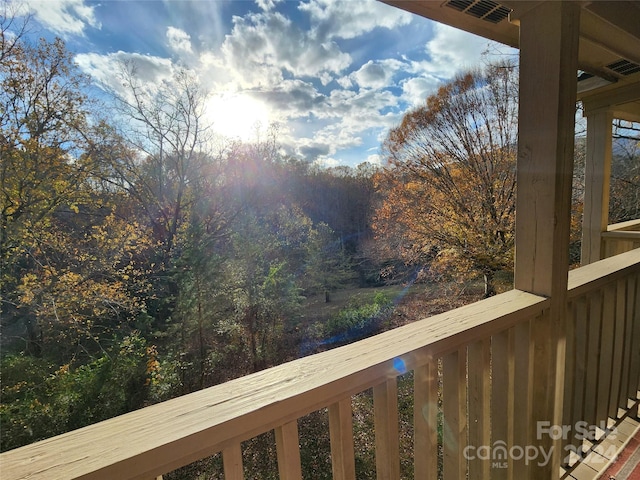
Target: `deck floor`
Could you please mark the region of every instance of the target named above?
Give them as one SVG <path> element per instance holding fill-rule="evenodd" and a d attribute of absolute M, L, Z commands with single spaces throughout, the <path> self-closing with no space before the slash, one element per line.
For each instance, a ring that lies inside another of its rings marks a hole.
<path fill-rule="evenodd" d="M 562 479 L 567 480 L 640 480 L 640 421 L 636 415 L 638 411 L 638 404 L 628 411 L 616 422 L 611 421 L 612 435 L 605 435 L 594 444 L 590 444 L 586 457 L 571 468 L 563 472 Z"/>
<path fill-rule="evenodd" d="M 615 461 L 604 473 L 600 478 L 604 480 L 640 480 L 640 432 L 636 434 L 627 445 Z"/>

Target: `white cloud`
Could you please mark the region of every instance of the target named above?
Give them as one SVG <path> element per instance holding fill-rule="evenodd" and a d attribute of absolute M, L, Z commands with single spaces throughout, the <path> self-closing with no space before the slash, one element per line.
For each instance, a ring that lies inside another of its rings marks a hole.
<path fill-rule="evenodd" d="M 357 71 L 353 73 L 353 77 L 360 87 L 371 88 L 380 88 L 386 86 L 388 83 L 389 75 L 383 66 L 370 60 Z"/>
<path fill-rule="evenodd" d="M 173 67 L 170 59 L 119 51 L 118 52 L 106 55 L 92 53 L 75 55 L 75 61 L 82 71 L 92 76 L 97 82 L 121 94 L 126 93 L 123 89 L 120 73 L 122 72 L 123 64 L 127 63 L 135 67 L 136 77 L 143 85 L 157 85 L 162 81 L 171 78 Z"/>
<path fill-rule="evenodd" d="M 343 123 L 353 121 L 356 125 L 361 126 L 363 130 L 373 125 L 368 122 L 375 124 L 380 124 L 384 117 L 379 112 L 385 109 L 398 106 L 398 97 L 386 90 L 362 90 L 357 93 L 350 90 L 335 90 L 331 92 L 328 101 L 328 108 L 326 111 L 317 113 L 320 118 L 333 117 L 343 118 Z"/>
<path fill-rule="evenodd" d="M 443 24 L 436 24 L 434 28 L 435 37 L 426 44 L 426 52 L 429 56 L 430 60 L 421 64 L 425 71 L 444 78 L 450 78 L 461 71 L 481 63 L 483 53 L 488 49 L 489 41 L 483 38 Z"/>
<path fill-rule="evenodd" d="M 169 26 L 166 31 L 166 35 L 168 42 L 169 47 L 176 53 L 186 53 L 190 54 L 193 52 L 191 42 L 191 37 L 184 31 L 175 27 Z"/>
<path fill-rule="evenodd" d="M 276 4 L 284 0 L 255 0 L 256 5 L 260 8 L 265 11 L 269 11 L 275 8 Z"/>
<path fill-rule="evenodd" d="M 511 54 L 517 51 L 490 41 L 483 38 L 443 24 L 434 24 L 434 37 L 425 44 L 425 51 L 429 58 L 417 61 L 411 61 L 405 57 L 402 58 L 408 63 L 405 70 L 415 76 L 402 81 L 403 99 L 412 106 L 416 106 L 424 102 L 427 97 L 435 93 L 439 87 L 459 73 L 479 65 L 484 61 L 491 61 L 491 50 L 498 51 L 499 55 Z"/>
<path fill-rule="evenodd" d="M 372 154 L 367 157 L 366 162 L 370 163 L 374 165 L 381 165 L 385 162 L 384 161 L 383 157 L 379 154 Z"/>
<path fill-rule="evenodd" d="M 39 22 L 54 33 L 64 36 L 69 35 L 83 35 L 86 27 L 101 28 L 100 24 L 96 19 L 94 10 L 95 6 L 86 5 L 83 0 L 32 0 L 28 2 L 30 10 L 34 12 L 34 15 Z"/>
<path fill-rule="evenodd" d="M 378 1 L 358 0 L 349 1 L 305 0 L 292 17 L 286 13 L 296 7 L 279 0 L 253 0 L 259 8 L 221 24 L 216 32 L 203 31 L 175 17 L 157 23 L 156 33 L 168 48 L 167 58 L 119 51 L 108 55 L 82 54 L 75 58 L 81 68 L 99 81 L 119 90 L 117 73 L 122 61 L 135 62 L 141 84 L 155 84 L 168 80 L 178 59 L 198 76 L 205 90 L 215 95 L 235 94 L 256 99 L 270 108 L 270 118 L 283 124 L 279 138 L 287 152 L 332 164 L 343 155 L 341 150 L 350 149 L 352 157 L 356 148 L 367 147 L 360 160 L 378 164 L 381 160 L 370 144 L 383 140 L 388 129 L 400 121 L 404 108 L 414 106 L 421 102 L 443 82 L 465 67 L 477 64 L 487 44 L 485 40 L 448 27 L 438 26 L 432 28 L 435 35 L 428 43 L 424 37 L 417 37 L 414 46 L 425 45 L 423 52 L 415 48 L 402 57 L 370 60 L 354 66 L 354 58 L 343 49 L 349 44 L 358 49 L 357 60 L 366 49 L 377 48 L 378 37 L 395 37 L 395 33 L 380 31 L 363 39 L 357 38 L 378 28 L 393 29 L 411 23 L 413 16 L 399 9 L 392 8 Z M 59 0 L 71 4 L 81 4 L 76 0 Z M 376 53 L 379 57 L 382 51 L 393 53 L 386 47 Z M 301 23 L 291 20 L 303 16 Z M 433 31 L 430 24 L 424 35 Z"/>
<path fill-rule="evenodd" d="M 327 72 L 324 72 L 320 74 L 319 78 L 323 86 L 325 86 L 329 84 L 333 80 L 333 76 Z"/>
<path fill-rule="evenodd" d="M 300 129 L 291 145 L 295 154 L 306 158 L 315 159 L 324 162 L 330 162 L 341 150 L 362 147 L 364 143 L 363 135 L 377 132 L 379 137 L 384 137 L 385 130 L 395 125 L 399 117 L 398 113 L 380 114 L 384 108 L 397 106 L 398 99 L 388 91 L 364 90 L 357 92 L 346 90 L 333 90 L 329 97 L 320 102 L 313 112 L 319 120 L 314 123 L 315 128 L 305 133 Z"/>
<path fill-rule="evenodd" d="M 406 65 L 401 62 L 393 59 L 385 59 L 387 60 L 375 61 L 370 60 L 359 69 L 350 75 L 351 80 L 355 81 L 360 87 L 377 89 L 389 86 L 395 73 Z"/>
<path fill-rule="evenodd" d="M 232 32 L 226 37 L 221 50 L 226 63 L 237 71 L 240 76 L 250 79 L 255 77 L 254 84 L 258 84 L 259 74 L 264 66 L 282 69 L 295 76 L 306 76 L 313 77 L 320 76 L 324 73 L 339 73 L 351 64 L 351 56 L 341 51 L 335 42 L 328 41 L 320 43 L 303 31 L 280 13 L 274 12 L 267 13 L 249 14 L 242 17 L 234 16 Z"/>
<path fill-rule="evenodd" d="M 437 78 L 430 76 L 423 76 L 421 77 L 416 77 L 408 79 L 402 83 L 403 95 L 403 99 L 412 106 L 416 106 L 420 104 L 423 104 L 427 97 L 435 92 L 441 83 Z"/>
<path fill-rule="evenodd" d="M 342 88 L 347 89 L 353 87 L 353 83 L 349 76 L 345 76 L 338 79 L 337 78 L 337 82 Z"/>
<path fill-rule="evenodd" d="M 330 157 L 321 157 L 323 158 L 314 159 L 313 164 L 318 166 L 322 168 L 330 168 L 337 167 L 343 164 L 343 162 L 334 158 Z"/>
<path fill-rule="evenodd" d="M 347 1 L 341 0 L 311 0 L 307 3 L 301 3 L 299 7 L 301 11 L 309 13 L 312 21 L 317 38 L 322 39 L 340 38 L 347 39 L 355 38 L 378 27 L 390 29 L 410 23 L 412 18 L 411 14 L 400 9 L 388 6 L 378 1 L 370 0 Z"/>

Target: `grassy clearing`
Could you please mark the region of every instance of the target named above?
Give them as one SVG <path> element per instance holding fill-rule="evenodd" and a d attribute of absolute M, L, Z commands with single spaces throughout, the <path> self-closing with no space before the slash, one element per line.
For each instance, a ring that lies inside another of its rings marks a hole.
<path fill-rule="evenodd" d="M 462 284 L 453 282 L 429 283 L 418 283 L 406 286 L 400 285 L 366 288 L 349 288 L 329 293 L 330 302 L 327 302 L 324 294 L 310 297 L 306 299 L 300 319 L 293 326 L 297 333 L 297 356 L 303 356 L 357 340 L 377 333 L 422 319 L 480 300 L 483 296 L 484 286 L 482 281 L 480 279 Z M 334 323 L 335 318 L 348 309 L 353 310 L 363 306 L 374 304 L 376 297 L 381 295 L 393 301 L 393 309 L 386 316 L 382 322 L 373 323 L 375 328 L 340 338 L 333 338 L 333 334 L 327 332 L 327 325 Z M 501 292 L 511 288 L 509 278 L 498 285 L 497 291 Z"/>

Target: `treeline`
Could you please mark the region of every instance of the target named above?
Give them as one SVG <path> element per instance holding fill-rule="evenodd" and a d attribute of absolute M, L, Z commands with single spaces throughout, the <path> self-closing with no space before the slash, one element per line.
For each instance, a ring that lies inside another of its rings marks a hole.
<path fill-rule="evenodd" d="M 0 448 L 6 450 L 253 372 L 310 353 L 304 299 L 317 294 L 329 299 L 333 290 L 392 282 L 484 279 L 484 295 L 494 295 L 498 276 L 508 277 L 513 267 L 517 128 L 517 65 L 504 63 L 460 74 L 410 113 L 388 135 L 381 149 L 388 165 L 325 169 L 281 155 L 276 128 L 263 133 L 255 142 L 232 141 L 214 136 L 203 112 L 207 97 L 190 71 L 176 69 L 162 85 L 148 86 L 140 80 L 134 63 L 120 65 L 117 90 L 101 90 L 99 104 L 91 80 L 79 72 L 62 40 L 30 42 L 15 17 L 9 22 L 0 19 L 0 179 L 1 197 L 0 230 L 2 345 L 1 369 Z M 640 217 L 640 144 L 634 136 L 621 135 L 614 152 L 610 223 Z M 388 298 L 373 295 L 370 303 L 354 305 L 324 323 L 322 335 L 353 339 L 344 329 L 372 333 L 372 320 L 381 320 L 393 307 Z M 330 478 L 329 456 L 312 453 L 328 446 L 324 413 L 318 411 L 300 425 L 314 433 L 301 437 L 318 444 L 303 450 L 303 464 L 317 478 Z M 572 244 L 573 260 L 578 261 L 583 193 L 584 141 L 578 141 L 575 161 Z M 262 478 L 262 468 L 275 462 L 273 444 L 261 437 L 247 451 L 251 478 Z M 367 425 L 357 432 L 365 446 L 357 451 L 358 478 L 368 478 L 375 463 L 365 447 L 374 443 Z M 356 414 L 366 424 L 372 401 L 366 392 L 353 400 Z M 213 461 L 203 461 L 188 476 L 220 467 Z M 411 438 L 408 419 L 403 429 L 403 442 Z"/>
<path fill-rule="evenodd" d="M 304 298 L 368 280 L 360 258 L 360 240 L 370 238 L 369 215 L 373 199 L 373 167 L 325 169 L 280 156 L 276 132 L 267 132 L 261 141 L 247 143 L 212 137 L 202 115 L 205 98 L 189 71 L 177 71 L 171 82 L 156 90 L 147 89 L 137 78 L 134 65 L 122 65 L 122 91 L 111 92 L 116 111 L 108 118 L 100 113 L 106 108 L 87 95 L 93 85 L 78 70 L 62 41 L 29 43 L 23 36 L 10 37 L 4 30 L 0 68 L 0 143 L 2 204 L 0 250 L 2 262 L 2 401 L 0 412 L 3 451 L 280 363 L 298 355 L 300 311 Z"/>

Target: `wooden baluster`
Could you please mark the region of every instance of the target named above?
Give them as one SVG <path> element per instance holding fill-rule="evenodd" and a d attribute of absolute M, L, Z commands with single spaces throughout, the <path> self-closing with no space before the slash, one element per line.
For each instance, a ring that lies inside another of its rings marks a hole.
<path fill-rule="evenodd" d="M 355 480 L 355 460 L 352 421 L 352 413 L 351 398 L 347 398 L 333 404 L 329 408 L 329 421 L 333 480 Z"/>
<path fill-rule="evenodd" d="M 633 307 L 633 330 L 631 348 L 630 371 L 628 393 L 629 398 L 636 399 L 638 398 L 638 392 L 640 377 L 640 293 L 640 275 L 635 275 L 635 283 Z"/>
<path fill-rule="evenodd" d="M 602 316 L 602 292 L 599 290 L 590 294 L 588 309 L 588 341 L 587 364 L 585 393 L 584 410 L 584 420 L 591 426 L 595 425 L 597 421 L 597 407 L 598 375 L 599 370 L 598 365 L 598 361 L 600 354 L 600 336 Z"/>
<path fill-rule="evenodd" d="M 280 480 L 301 480 L 302 476 L 301 469 L 299 443 L 297 420 L 294 420 L 275 429 L 276 442 L 279 476 Z"/>
<path fill-rule="evenodd" d="M 414 466 L 416 479 L 437 479 L 438 465 L 438 421 L 437 417 L 438 407 L 438 376 L 436 360 L 415 368 L 414 375 Z"/>
<path fill-rule="evenodd" d="M 376 472 L 378 480 L 400 480 L 399 446 L 398 410 L 397 387 L 397 380 L 394 376 L 383 383 L 373 387 L 376 452 Z"/>
<path fill-rule="evenodd" d="M 513 382 L 514 407 L 513 411 L 513 445 L 524 449 L 529 445 L 534 444 L 534 429 L 531 423 L 533 400 L 533 358 L 534 354 L 532 334 L 531 330 L 532 326 L 531 321 L 526 321 L 516 325 L 513 329 L 513 355 L 514 359 Z M 513 479 L 524 480 L 530 478 L 531 469 L 524 460 L 518 460 L 513 463 Z"/>
<path fill-rule="evenodd" d="M 509 357 L 509 331 L 503 331 L 493 336 L 491 340 L 491 363 L 492 367 L 491 376 L 492 380 L 491 387 L 491 442 L 492 452 L 491 479 L 509 479 L 508 456 L 501 458 L 495 458 L 494 454 L 499 451 L 493 449 L 498 445 L 504 446 L 507 451 L 510 447 L 512 440 L 510 433 L 510 421 L 511 417 L 510 408 L 512 404 L 509 398 L 514 393 L 510 392 Z"/>
<path fill-rule="evenodd" d="M 490 446 L 490 366 L 491 354 L 489 337 L 480 341 L 472 343 L 468 348 L 468 390 L 469 446 L 473 448 L 474 455 L 470 455 L 469 464 L 469 480 L 490 478 L 490 460 L 483 455 L 477 455 L 478 448 Z"/>
<path fill-rule="evenodd" d="M 589 336 L 588 305 L 585 297 L 579 297 L 574 302 L 575 339 L 574 346 L 574 354 L 575 362 L 574 364 L 573 385 L 569 384 L 566 386 L 572 390 L 572 400 L 570 421 L 565 423 L 573 428 L 570 434 L 570 443 L 573 447 L 573 451 L 582 456 L 583 440 L 576 435 L 574 427 L 578 421 L 585 421 L 585 402 L 587 378 L 590 373 L 587 366 L 591 354 L 589 350 Z M 591 391 L 587 394 L 592 396 Z"/>
<path fill-rule="evenodd" d="M 565 336 L 566 340 L 565 371 L 565 378 L 563 402 L 563 410 L 562 425 L 575 425 L 573 407 L 574 404 L 575 386 L 578 376 L 576 370 L 577 359 L 576 344 L 576 315 L 577 307 L 575 301 L 570 301 L 567 307 L 567 316 L 565 324 L 566 330 Z M 572 445 L 572 431 L 570 434 L 562 439 L 562 443 L 563 453 L 568 445 Z M 568 465 L 570 460 L 567 455 L 563 454 L 562 465 Z"/>
<path fill-rule="evenodd" d="M 618 408 L 626 408 L 626 399 L 623 406 L 621 398 L 621 390 L 623 370 L 623 361 L 625 342 L 626 318 L 627 314 L 626 310 L 627 278 L 617 280 L 615 303 L 615 317 L 614 342 L 613 349 L 611 386 L 610 391 L 608 416 L 615 419 L 618 417 Z"/>
<path fill-rule="evenodd" d="M 635 308 L 640 308 L 640 304 L 635 304 L 635 293 L 636 277 L 632 275 L 627 277 L 626 288 L 626 296 L 625 298 L 626 308 L 624 338 L 624 351 L 622 361 L 619 407 L 627 409 L 627 401 L 630 396 L 630 385 L 629 381 L 631 364 L 632 357 L 634 350 L 637 351 L 637 345 L 633 345 L 633 333 Z"/>
<path fill-rule="evenodd" d="M 222 451 L 224 472 L 224 476 L 225 480 L 243 480 L 244 477 L 243 472 L 243 461 L 240 441 L 226 448 Z"/>
<path fill-rule="evenodd" d="M 461 349 L 443 357 L 443 401 L 443 470 L 445 479 L 461 479 L 466 477 L 467 469 L 467 461 L 465 457 L 465 449 L 467 445 L 466 410 L 466 349 Z"/>
<path fill-rule="evenodd" d="M 616 304 L 615 285 L 608 285 L 604 287 L 602 310 L 602 318 L 601 343 L 600 348 L 597 397 L 596 420 L 598 426 L 602 425 L 606 427 L 609 409 L 609 402 L 611 386 L 613 351 L 615 320 L 615 308 Z"/>

